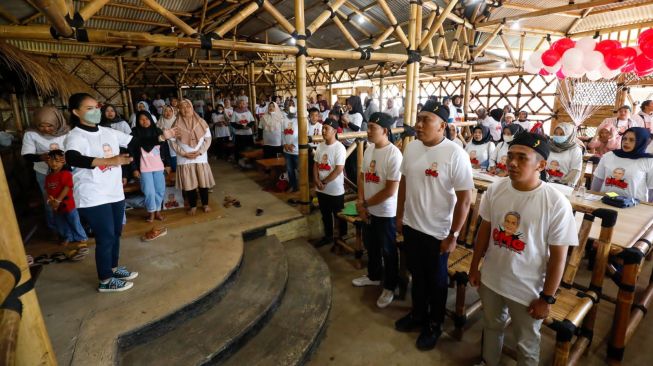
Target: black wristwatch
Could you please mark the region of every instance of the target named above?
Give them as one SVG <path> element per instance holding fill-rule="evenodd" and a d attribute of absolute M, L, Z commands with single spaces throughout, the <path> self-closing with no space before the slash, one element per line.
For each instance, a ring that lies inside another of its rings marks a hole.
<path fill-rule="evenodd" d="M 539 293 L 539 298 L 543 300 L 548 304 L 552 305 L 556 303 L 556 299 L 554 296 L 546 295 L 543 291 Z"/>

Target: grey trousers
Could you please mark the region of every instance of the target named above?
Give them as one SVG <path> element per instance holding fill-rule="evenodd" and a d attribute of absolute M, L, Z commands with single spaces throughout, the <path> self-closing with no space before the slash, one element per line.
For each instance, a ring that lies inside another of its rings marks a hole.
<path fill-rule="evenodd" d="M 483 358 L 488 366 L 499 365 L 501 357 L 504 337 L 504 330 L 510 317 L 511 324 L 517 343 L 517 366 L 537 366 L 539 362 L 540 346 L 540 331 L 542 320 L 537 320 L 531 317 L 528 312 L 528 307 L 507 298 L 480 284 L 479 292 L 483 307 L 483 319 L 484 323 L 482 353 Z"/>

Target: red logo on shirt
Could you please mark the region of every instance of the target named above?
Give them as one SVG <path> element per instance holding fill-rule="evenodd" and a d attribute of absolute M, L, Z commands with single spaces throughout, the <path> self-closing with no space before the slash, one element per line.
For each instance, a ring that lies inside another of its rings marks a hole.
<path fill-rule="evenodd" d="M 525 248 L 525 242 L 521 240 L 522 233 L 518 232 L 521 216 L 519 213 L 512 211 L 505 214 L 503 225 L 494 229 L 492 235 L 495 245 L 506 248 L 515 252 L 521 254 Z"/>
<path fill-rule="evenodd" d="M 480 163 L 478 159 L 474 158 L 470 159 L 471 164 L 474 165 L 479 165 Z"/>
<path fill-rule="evenodd" d="M 323 171 L 330 171 L 331 169 L 331 167 L 328 162 L 328 156 L 327 154 L 323 154 L 321 158 L 321 162 L 319 163 L 318 164 L 318 170 Z"/>
<path fill-rule="evenodd" d="M 438 166 L 437 162 L 433 162 L 431 165 L 431 167 L 426 169 L 425 171 L 425 175 L 428 176 L 435 178 L 437 178 L 439 174 L 438 171 Z"/>
<path fill-rule="evenodd" d="M 617 168 L 612 171 L 612 176 L 606 179 L 605 184 L 607 186 L 614 186 L 623 189 L 627 189 L 628 187 L 628 183 L 624 180 L 625 174 L 625 169 L 623 168 Z"/>
<path fill-rule="evenodd" d="M 242 120 L 239 120 L 239 123 L 243 125 L 247 125 L 248 124 L 248 120 L 244 119 L 240 119 Z"/>
<path fill-rule="evenodd" d="M 552 177 L 563 177 L 564 173 L 558 170 L 548 169 L 547 168 L 547 173 Z"/>
<path fill-rule="evenodd" d="M 366 184 L 367 183 L 374 183 L 378 184 L 380 181 L 380 177 L 374 173 L 367 172 L 364 176 Z"/>
<path fill-rule="evenodd" d="M 294 130 L 291 128 L 285 128 L 287 129 L 283 129 L 285 130 L 283 131 L 285 135 L 292 135 L 294 134 Z"/>
<path fill-rule="evenodd" d="M 508 170 L 506 164 L 498 163 L 496 165 L 496 169 L 499 170 L 506 171 Z"/>

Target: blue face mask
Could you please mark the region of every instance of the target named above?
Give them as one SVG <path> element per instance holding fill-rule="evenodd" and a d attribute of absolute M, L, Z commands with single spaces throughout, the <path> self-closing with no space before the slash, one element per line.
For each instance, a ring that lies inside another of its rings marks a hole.
<path fill-rule="evenodd" d="M 553 141 L 553 142 L 557 144 L 561 144 L 565 142 L 567 139 L 567 137 L 565 136 L 553 136 L 551 137 Z"/>
<path fill-rule="evenodd" d="M 95 109 L 88 110 L 83 116 L 83 120 L 89 123 L 95 124 L 96 125 L 100 123 L 102 117 L 100 108 L 93 108 Z"/>

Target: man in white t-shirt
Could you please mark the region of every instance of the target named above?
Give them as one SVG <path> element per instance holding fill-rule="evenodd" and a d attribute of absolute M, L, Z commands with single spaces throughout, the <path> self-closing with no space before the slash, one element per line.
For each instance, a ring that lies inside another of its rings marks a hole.
<path fill-rule="evenodd" d="M 383 277 L 383 290 L 377 301 L 377 306 L 384 309 L 392 302 L 398 279 L 398 253 L 396 245 L 396 208 L 397 192 L 401 175 L 400 168 L 402 160 L 402 153 L 392 142 L 391 127 L 394 121 L 390 115 L 378 112 L 372 114 L 368 122 L 367 138 L 370 144 L 365 151 L 361 170 L 358 181 L 358 190 L 357 211 L 359 215 L 366 223 L 364 229 L 363 238 L 368 254 L 368 274 L 352 280 L 352 284 L 357 287 L 368 286 L 379 286 Z"/>
<path fill-rule="evenodd" d="M 162 98 L 160 94 L 156 94 L 156 98 L 152 103 L 154 107 L 155 107 L 157 111 L 157 115 L 160 116 L 163 114 L 163 107 L 166 103 Z"/>
<path fill-rule="evenodd" d="M 237 99 L 237 100 L 241 100 L 245 102 L 246 105 L 248 105 L 249 101 L 249 99 L 247 95 L 245 94 L 245 90 L 243 89 L 240 90 L 240 94 Z"/>
<path fill-rule="evenodd" d="M 482 220 L 480 224 L 469 275 L 470 284 L 478 288 L 483 305 L 484 323 L 482 356 L 486 365 L 498 365 L 501 357 L 504 330 L 510 317 L 517 341 L 518 365 L 539 365 L 540 329 L 543 320 L 548 316 L 563 274 L 568 247 L 578 245 L 576 226 L 570 201 L 552 185 L 540 180 L 540 172 L 546 168 L 549 148 L 546 138 L 537 134 L 524 132 L 517 135 L 510 144 L 507 164 L 510 178 L 504 178 L 491 185 L 483 196 L 479 213 Z M 479 267 L 482 257 L 483 263 L 480 272 Z"/>
<path fill-rule="evenodd" d="M 397 209 L 397 232 L 403 232 L 409 271 L 412 276 L 412 309 L 409 314 L 395 322 L 395 329 L 406 332 L 422 328 L 416 343 L 418 350 L 428 350 L 434 348 L 441 333 L 444 320 L 448 286 L 447 262 L 449 254 L 455 249 L 457 238 L 469 211 L 474 186 L 471 167 L 467 153 L 458 145 L 445 137 L 449 112 L 447 107 L 439 106 L 433 101 L 427 101 L 417 117 L 415 128 L 417 139 L 406 146 L 403 159 Z"/>
<path fill-rule="evenodd" d="M 267 112 L 267 104 L 265 100 L 264 99 L 260 99 L 258 105 L 257 103 L 255 111 L 257 120 L 260 121 L 262 116 Z"/>
<path fill-rule="evenodd" d="M 528 112 L 526 111 L 520 111 L 518 114 L 518 118 L 515 122 L 514 120 L 513 123 L 519 125 L 523 128 L 525 132 L 530 132 L 533 125 L 528 119 Z"/>
<path fill-rule="evenodd" d="M 492 140 L 496 142 L 501 140 L 502 128 L 500 123 L 493 118 L 487 114 L 487 109 L 481 107 L 476 110 L 477 118 L 477 123 L 486 127 L 490 130 L 490 134 L 492 138 Z"/>
<path fill-rule="evenodd" d="M 633 115 L 633 120 L 637 120 L 642 126 L 648 129 L 653 133 L 653 100 L 644 100 L 640 106 L 641 110 L 634 117 Z"/>
<path fill-rule="evenodd" d="M 392 98 L 388 98 L 386 103 L 386 107 L 384 111 L 383 112 L 389 115 L 393 118 L 393 126 L 396 125 L 396 121 L 400 116 L 399 108 L 395 106 L 394 99 Z"/>
<path fill-rule="evenodd" d="M 337 136 L 338 122 L 332 119 L 327 119 L 323 125 L 322 134 L 324 141 L 317 146 L 314 161 L 313 176 L 324 228 L 324 237 L 314 245 L 318 247 L 334 242 L 334 220 L 339 221 L 339 235 L 345 235 L 347 231 L 347 223 L 342 220 L 337 220 L 337 215 L 344 207 L 344 168 L 346 157 L 346 150 L 343 144 L 337 140 Z"/>

